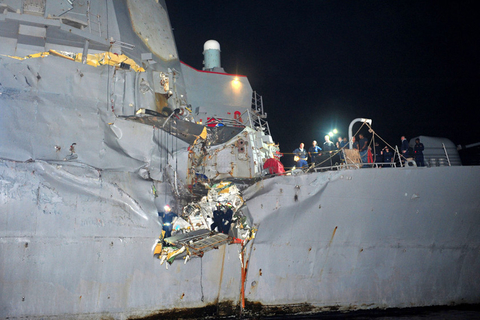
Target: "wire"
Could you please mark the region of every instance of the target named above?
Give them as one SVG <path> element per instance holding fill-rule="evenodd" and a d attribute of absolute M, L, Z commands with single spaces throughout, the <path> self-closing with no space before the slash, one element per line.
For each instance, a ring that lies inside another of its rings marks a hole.
<path fill-rule="evenodd" d="M 389 144 L 380 136 L 374 131 L 368 123 L 365 124 L 370 128 L 368 129 L 372 130 L 374 136 L 377 135 L 379 139 L 387 145 L 391 150 L 395 150 L 395 153 L 397 153 L 397 149 L 394 148 Z M 406 158 L 398 152 L 399 156 L 399 158 L 403 157 L 405 160 Z"/>
<path fill-rule="evenodd" d="M 200 258 L 201 264 L 201 273 L 200 280 L 201 292 L 202 296 L 201 297 L 201 301 L 204 302 L 204 298 L 203 285 L 203 259 L 202 257 Z"/>

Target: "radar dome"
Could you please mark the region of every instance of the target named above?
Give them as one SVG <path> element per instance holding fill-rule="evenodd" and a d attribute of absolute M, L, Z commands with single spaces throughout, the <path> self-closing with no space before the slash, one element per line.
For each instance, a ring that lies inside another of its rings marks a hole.
<path fill-rule="evenodd" d="M 204 66 L 203 70 L 213 70 L 217 68 L 221 68 L 220 51 L 220 43 L 215 40 L 209 40 L 204 43 L 204 49 L 203 53 L 204 57 Z"/>

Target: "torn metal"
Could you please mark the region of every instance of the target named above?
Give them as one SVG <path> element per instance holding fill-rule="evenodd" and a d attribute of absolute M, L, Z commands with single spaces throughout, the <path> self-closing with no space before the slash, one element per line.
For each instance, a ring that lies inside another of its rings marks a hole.
<path fill-rule="evenodd" d="M 201 138 L 205 141 L 208 141 L 208 144 L 213 146 L 225 143 L 240 133 L 243 129 L 243 127 L 228 127 L 224 126 L 218 127 L 207 127 L 203 125 L 181 119 L 176 114 L 181 113 L 181 109 L 174 110 L 175 114 L 174 116 L 160 113 L 146 109 L 140 109 L 135 116 L 122 116 L 122 118 L 152 126 L 159 128 L 180 139 L 190 144 L 194 144 L 199 136 L 206 130 L 207 136 Z"/>
<path fill-rule="evenodd" d="M 153 253 L 154 257 L 159 258 L 162 265 L 165 261 L 171 264 L 174 260 L 183 259 L 186 261 L 193 256 L 202 257 L 205 252 L 215 249 L 222 245 L 232 243 L 243 243 L 249 241 L 255 237 L 256 228 L 252 225 L 251 221 L 245 213 L 248 212 L 245 205 L 240 191 L 234 183 L 222 181 L 209 187 L 208 194 L 199 201 L 190 203 L 184 206 L 181 215 L 173 219 L 172 224 L 172 236 L 165 238 L 164 230 L 154 246 Z M 225 215 L 230 211 L 232 216 L 224 219 L 223 222 L 227 224 L 228 234 L 221 232 L 226 229 L 221 229 L 216 232 L 215 225 L 216 221 L 214 217 L 220 211 Z M 217 212 L 213 212 L 216 208 Z"/>

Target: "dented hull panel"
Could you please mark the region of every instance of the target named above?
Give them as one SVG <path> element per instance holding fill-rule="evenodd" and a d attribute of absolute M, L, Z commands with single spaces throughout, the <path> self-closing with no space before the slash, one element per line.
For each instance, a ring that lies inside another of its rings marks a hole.
<path fill-rule="evenodd" d="M 480 282 L 475 280 L 480 261 L 477 254 L 480 246 L 478 191 L 473 188 L 466 190 L 463 185 L 474 185 L 479 177 L 480 171 L 477 167 L 442 168 L 350 170 L 288 178 L 277 178 L 257 183 L 250 199 L 245 195 L 250 211 L 255 213 L 259 229 L 255 241 L 256 252 L 252 254 L 247 282 L 251 300 L 267 305 L 309 302 L 318 306 L 337 305 L 345 309 L 373 307 L 382 308 L 439 305 L 454 303 L 479 303 L 478 289 Z M 378 181 L 396 181 L 394 186 Z M 433 188 L 432 181 L 436 185 L 449 186 L 444 188 Z M 288 185 L 277 180 L 291 180 Z"/>

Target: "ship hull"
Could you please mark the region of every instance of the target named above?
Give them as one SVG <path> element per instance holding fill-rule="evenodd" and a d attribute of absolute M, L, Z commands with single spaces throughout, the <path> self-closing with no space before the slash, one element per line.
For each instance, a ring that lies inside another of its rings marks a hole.
<path fill-rule="evenodd" d="M 472 188 L 480 179 L 480 167 L 454 167 L 344 170 L 267 179 L 250 186 L 244 193 L 253 221 L 258 227 L 257 236 L 245 247 L 244 262 L 249 261 L 246 277 L 243 284 L 239 245 L 225 245 L 187 262 L 175 261 L 168 269 L 152 256 L 152 247 L 161 227 L 151 211 L 150 183 L 129 173 L 106 173 L 99 177 L 92 169 L 76 166 L 68 168 L 41 162 L 23 163 L 4 161 L 1 167 L 2 220 L 0 269 L 2 277 L 0 316 L 4 318 L 95 318 L 106 316 L 120 319 L 220 305 L 237 311 L 242 304 L 242 284 L 245 288 L 244 300 L 247 312 L 261 313 L 281 307 L 292 312 L 412 307 L 480 302 L 480 260 L 477 255 L 480 246 L 478 189 Z"/>

